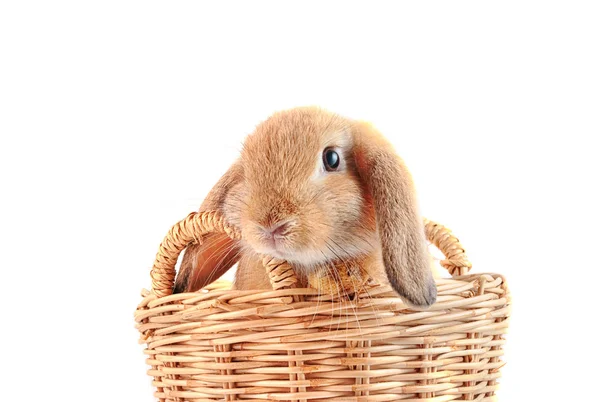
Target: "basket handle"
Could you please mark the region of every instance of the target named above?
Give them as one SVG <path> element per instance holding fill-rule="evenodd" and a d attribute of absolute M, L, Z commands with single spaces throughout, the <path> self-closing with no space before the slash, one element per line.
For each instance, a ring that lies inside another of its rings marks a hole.
<path fill-rule="evenodd" d="M 462 245 L 449 229 L 442 225 L 424 218 L 425 233 L 427 240 L 438 248 L 442 252 L 446 259 L 440 261 L 440 263 L 453 277 L 467 274 L 472 266 L 466 255 L 465 251 Z"/>
<path fill-rule="evenodd" d="M 204 235 L 212 232 L 225 233 L 233 239 L 240 239 L 241 235 L 237 229 L 227 224 L 222 216 L 217 211 L 199 212 L 190 213 L 187 217 L 174 225 L 169 231 L 160 245 L 151 271 L 152 285 L 152 289 L 153 293 L 160 297 L 167 296 L 172 294 L 176 273 L 175 268 L 179 255 L 187 246 L 201 242 Z"/>
<path fill-rule="evenodd" d="M 157 253 L 151 272 L 153 293 L 159 297 L 167 296 L 172 294 L 176 273 L 175 268 L 179 255 L 188 245 L 201 242 L 204 235 L 211 232 L 226 233 L 230 238 L 237 240 L 241 239 L 241 234 L 238 229 L 227 224 L 221 214 L 215 211 L 193 212 L 172 227 L 162 242 Z M 453 236 L 449 229 L 432 221 L 425 220 L 425 231 L 428 240 L 443 252 L 446 258 L 441 263 L 453 276 L 466 274 L 471 267 L 464 250 L 457 238 Z M 267 256 L 263 256 L 263 263 L 268 274 L 274 290 L 295 286 L 297 279 L 290 265 L 284 261 Z"/>

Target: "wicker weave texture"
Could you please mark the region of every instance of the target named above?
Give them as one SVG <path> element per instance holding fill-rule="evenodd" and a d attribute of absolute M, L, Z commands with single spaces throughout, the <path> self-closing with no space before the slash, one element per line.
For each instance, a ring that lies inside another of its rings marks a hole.
<path fill-rule="evenodd" d="M 315 289 L 296 288 L 293 272 L 285 262 L 265 257 L 264 262 L 275 290 L 231 291 L 228 283 L 219 281 L 196 293 L 171 294 L 177 256 L 189 243 L 201 241 L 203 235 L 212 231 L 225 232 L 237 239 L 240 233 L 226 225 L 218 214 L 210 212 L 190 215 L 172 228 L 160 247 L 152 272 L 153 291 L 145 291 L 135 317 L 147 357 L 156 397 L 160 401 L 396 401 L 422 401 L 437 402 L 457 400 L 495 401 L 504 342 L 510 311 L 510 296 L 503 277 L 495 274 L 466 275 L 470 265 L 458 240 L 443 226 L 427 221 L 425 226 L 428 239 L 442 251 L 446 258 L 440 263 L 454 275 L 452 279 L 437 279 L 438 301 L 427 310 L 410 309 L 388 286 L 374 286 L 366 288 L 352 299 L 318 294 Z"/>

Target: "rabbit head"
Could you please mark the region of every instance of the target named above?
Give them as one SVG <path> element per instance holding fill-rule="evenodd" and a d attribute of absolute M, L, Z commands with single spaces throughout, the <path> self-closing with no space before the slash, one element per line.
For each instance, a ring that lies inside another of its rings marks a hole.
<path fill-rule="evenodd" d="M 265 254 L 288 261 L 301 274 L 308 275 L 318 267 L 329 262 L 356 258 L 362 255 L 377 254 L 389 283 L 403 299 L 415 306 L 430 306 L 436 299 L 436 289 L 429 262 L 429 257 L 411 175 L 389 142 L 370 124 L 345 118 L 318 108 L 307 107 L 278 112 L 257 126 L 256 131 L 247 137 L 239 159 L 211 192 L 202 209 L 219 209 L 229 223 L 242 229 L 242 242 L 231 246 L 240 254 L 251 253 Z M 218 267 L 208 265 L 210 269 L 218 271 Z"/>

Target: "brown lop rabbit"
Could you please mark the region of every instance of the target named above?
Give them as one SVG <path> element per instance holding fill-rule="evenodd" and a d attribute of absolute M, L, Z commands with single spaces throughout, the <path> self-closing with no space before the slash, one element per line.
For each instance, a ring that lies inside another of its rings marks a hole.
<path fill-rule="evenodd" d="M 270 284 L 261 260 L 261 253 L 285 260 L 293 267 L 299 278 L 305 278 L 318 267 L 340 261 L 363 258 L 367 275 L 379 282 L 389 283 L 405 301 L 414 306 L 427 307 L 435 302 L 437 293 L 411 176 L 400 157 L 395 153 L 390 143 L 373 127 L 367 123 L 348 119 L 315 107 L 305 107 L 279 112 L 257 126 L 255 132 L 247 137 L 240 157 L 211 190 L 199 211 L 219 210 L 229 223 L 241 229 L 243 239 L 237 243 L 222 234 L 210 234 L 202 244 L 191 246 L 185 253 L 175 285 L 175 293 L 195 291 L 215 280 L 238 261 L 239 263 L 234 283 L 235 289 L 271 289 Z"/>

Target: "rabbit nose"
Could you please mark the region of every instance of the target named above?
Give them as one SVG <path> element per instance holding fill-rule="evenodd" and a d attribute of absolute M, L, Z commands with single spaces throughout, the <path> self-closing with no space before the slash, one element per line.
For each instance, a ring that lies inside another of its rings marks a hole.
<path fill-rule="evenodd" d="M 289 229 L 291 225 L 291 221 L 282 221 L 284 222 L 279 222 L 275 223 L 268 227 L 261 227 L 262 229 L 265 233 L 266 234 L 271 237 L 280 237 L 284 236 Z"/>

